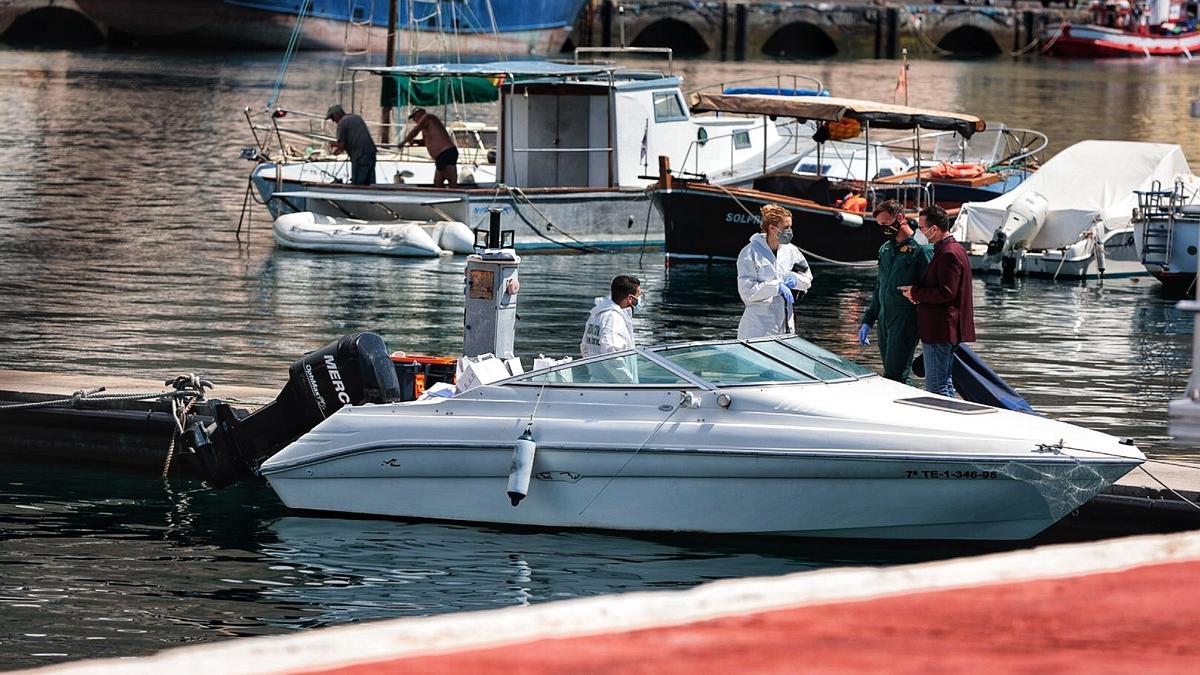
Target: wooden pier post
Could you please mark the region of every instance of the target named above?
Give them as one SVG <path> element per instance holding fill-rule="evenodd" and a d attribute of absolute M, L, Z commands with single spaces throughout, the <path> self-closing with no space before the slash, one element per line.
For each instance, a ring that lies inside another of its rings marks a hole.
<path fill-rule="evenodd" d="M 721 5 L 721 19 L 720 42 L 720 61 L 726 61 L 728 57 L 728 38 L 729 28 L 728 23 L 729 19 L 728 6 L 727 0 L 722 0 Z"/>
<path fill-rule="evenodd" d="M 747 31 L 748 17 L 748 6 L 743 3 L 736 4 L 735 17 L 734 59 L 740 61 L 745 60 L 746 56 Z"/>
<path fill-rule="evenodd" d="M 1035 19 L 1034 12 L 1030 10 L 1023 10 L 1023 20 L 1026 43 L 1031 43 L 1036 40 L 1040 40 L 1040 36 L 1035 27 Z M 1026 45 L 1020 45 L 1023 47 Z"/>
<path fill-rule="evenodd" d="M 612 25 L 614 10 L 612 0 L 603 0 L 601 7 L 601 11 L 602 47 L 612 47 Z"/>
<path fill-rule="evenodd" d="M 876 9 L 873 11 L 875 35 L 874 36 L 874 58 L 878 59 L 882 58 L 883 48 L 883 13 Z"/>
<path fill-rule="evenodd" d="M 885 47 L 886 58 L 891 59 L 897 58 L 898 54 L 898 46 L 897 41 L 899 16 L 897 7 L 886 7 L 886 14 Z"/>

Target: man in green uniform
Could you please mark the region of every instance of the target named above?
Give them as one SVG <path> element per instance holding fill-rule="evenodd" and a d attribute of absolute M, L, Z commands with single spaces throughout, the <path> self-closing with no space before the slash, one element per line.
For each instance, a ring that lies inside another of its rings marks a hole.
<path fill-rule="evenodd" d="M 878 344 L 884 366 L 884 378 L 910 384 L 911 365 L 918 339 L 916 306 L 902 295 L 897 287 L 919 284 L 933 255 L 933 247 L 928 244 L 918 243 L 914 238 L 914 231 L 905 218 L 902 205 L 893 199 L 878 204 L 873 214 L 879 226 L 894 236 L 880 247 L 878 254 L 878 276 L 869 307 L 862 317 L 858 335 L 860 345 L 870 345 L 868 334 L 871 327 L 878 321 Z"/>

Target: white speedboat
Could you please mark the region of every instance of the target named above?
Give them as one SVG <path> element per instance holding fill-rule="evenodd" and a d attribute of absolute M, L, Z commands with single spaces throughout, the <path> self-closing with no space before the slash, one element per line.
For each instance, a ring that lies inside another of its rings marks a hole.
<path fill-rule="evenodd" d="M 342 408 L 258 467 L 289 508 L 386 516 L 568 528 L 906 539 L 1016 539 L 1034 536 L 1145 460 L 1139 449 L 1114 437 L 1060 422 L 933 395 L 883 378 L 797 337 L 660 346 L 565 363 L 469 389 L 449 398 Z M 527 495 L 514 509 L 510 481 L 519 479 L 532 450 Z"/>
<path fill-rule="evenodd" d="M 424 222 L 408 221 L 374 222 L 303 212 L 282 214 L 273 222 L 273 231 L 277 244 L 283 248 L 310 251 L 377 254 L 404 257 L 435 257 L 454 254 L 468 254 L 473 252 L 474 236 L 464 223 L 453 221 Z"/>

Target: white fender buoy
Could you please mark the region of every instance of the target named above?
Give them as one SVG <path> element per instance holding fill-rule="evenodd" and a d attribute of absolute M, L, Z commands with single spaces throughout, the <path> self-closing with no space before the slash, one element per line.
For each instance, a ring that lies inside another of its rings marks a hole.
<path fill-rule="evenodd" d="M 531 433 L 531 427 L 527 426 L 526 430 L 516 441 L 512 459 L 507 487 L 507 494 L 511 501 L 512 506 L 516 507 L 527 495 L 532 471 L 536 446 Z"/>

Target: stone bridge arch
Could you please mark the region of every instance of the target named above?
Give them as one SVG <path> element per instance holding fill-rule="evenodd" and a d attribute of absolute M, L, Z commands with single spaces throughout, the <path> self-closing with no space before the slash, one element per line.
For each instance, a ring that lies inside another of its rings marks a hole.
<path fill-rule="evenodd" d="M 948 52 L 953 55 L 970 56 L 992 56 L 1006 53 L 1005 45 L 1013 44 L 1015 20 L 1011 12 L 1004 13 L 974 9 L 965 9 L 944 14 L 925 14 L 913 28 L 922 32 L 926 48 L 939 53 Z"/>
<path fill-rule="evenodd" d="M 713 48 L 691 22 L 674 18 L 659 18 L 640 29 L 629 44 L 636 47 L 667 47 L 673 50 L 674 55 L 684 57 L 705 55 Z"/>
<path fill-rule="evenodd" d="M 838 54 L 838 38 L 833 35 L 837 33 L 836 27 L 815 16 L 805 18 L 813 20 L 797 20 L 780 26 L 769 35 L 760 48 L 762 54 L 778 58 L 826 58 Z"/>
<path fill-rule="evenodd" d="M 103 43 L 106 38 L 104 29 L 77 10 L 65 7 L 48 6 L 36 8 L 15 16 L 9 15 L 10 24 L 0 26 L 0 38 L 11 44 L 26 46 L 67 47 L 74 46 L 95 46 Z"/>

